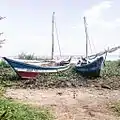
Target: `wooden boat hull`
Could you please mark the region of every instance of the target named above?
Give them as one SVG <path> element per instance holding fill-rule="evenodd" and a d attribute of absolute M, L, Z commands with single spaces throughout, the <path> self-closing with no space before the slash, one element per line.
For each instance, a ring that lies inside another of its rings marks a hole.
<path fill-rule="evenodd" d="M 99 58 L 90 63 L 83 65 L 80 66 L 78 65 L 75 66 L 76 71 L 82 75 L 82 76 L 89 77 L 96 77 L 100 76 L 101 67 L 104 60 L 104 58 L 102 57 Z"/>
<path fill-rule="evenodd" d="M 4 57 L 3 58 L 4 60 L 8 62 L 8 63 L 14 70 L 20 78 L 28 78 L 26 79 L 31 78 L 36 78 L 38 74 L 39 75 L 41 73 L 55 73 L 60 71 L 64 71 L 70 68 L 70 64 L 67 64 L 63 65 L 63 63 L 61 67 L 60 65 L 58 66 L 48 66 L 34 65 L 18 61 L 14 60 Z"/>

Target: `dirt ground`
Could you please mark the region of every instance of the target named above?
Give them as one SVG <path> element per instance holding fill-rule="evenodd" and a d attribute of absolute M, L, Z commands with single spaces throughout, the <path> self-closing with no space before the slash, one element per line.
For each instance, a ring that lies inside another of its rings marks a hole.
<path fill-rule="evenodd" d="M 118 90 L 98 89 L 100 90 L 93 88 L 88 88 L 82 87 L 78 89 L 69 88 L 63 89 L 49 89 L 45 90 L 31 89 L 7 89 L 5 95 L 6 97 L 10 98 L 29 104 L 46 107 L 51 109 L 55 116 L 56 120 L 120 120 L 120 117 L 118 117 L 108 108 L 108 104 L 114 101 L 116 101 L 120 100 L 120 91 Z"/>

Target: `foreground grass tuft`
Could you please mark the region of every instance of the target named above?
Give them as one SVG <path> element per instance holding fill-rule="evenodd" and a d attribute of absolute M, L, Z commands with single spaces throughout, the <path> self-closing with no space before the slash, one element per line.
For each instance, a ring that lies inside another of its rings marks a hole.
<path fill-rule="evenodd" d="M 120 101 L 118 102 L 112 103 L 110 106 L 110 107 L 114 113 L 115 112 L 119 117 L 120 115 Z"/>
<path fill-rule="evenodd" d="M 0 85 L 0 97 L 2 97 L 5 91 L 5 88 L 4 87 Z"/>
<path fill-rule="evenodd" d="M 51 114 L 46 110 L 44 109 L 35 108 L 22 104 L 24 105 L 20 104 L 19 104 L 11 100 L 5 99 L 6 98 L 1 98 L 0 101 L 0 120 L 51 120 L 53 119 Z"/>

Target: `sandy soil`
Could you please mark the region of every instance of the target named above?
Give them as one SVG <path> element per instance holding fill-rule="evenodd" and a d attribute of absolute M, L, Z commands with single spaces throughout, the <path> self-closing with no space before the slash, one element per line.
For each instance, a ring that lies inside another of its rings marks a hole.
<path fill-rule="evenodd" d="M 28 89 L 7 89 L 5 95 L 5 96 L 16 100 L 23 101 L 24 103 L 47 107 L 51 109 L 54 113 L 56 118 L 56 120 L 120 120 L 120 118 L 114 115 L 108 108 L 108 104 L 114 101 L 116 101 L 120 100 L 120 91 L 116 90 L 98 90 L 94 88 L 84 88 L 74 89 L 70 88 L 72 89 L 50 89 L 46 90 Z"/>

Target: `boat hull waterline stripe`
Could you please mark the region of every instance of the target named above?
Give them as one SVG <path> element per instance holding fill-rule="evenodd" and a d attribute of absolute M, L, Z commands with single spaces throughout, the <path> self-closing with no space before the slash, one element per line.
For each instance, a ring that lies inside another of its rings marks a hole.
<path fill-rule="evenodd" d="M 66 67 L 61 69 L 57 69 L 49 70 L 50 69 L 46 70 L 42 70 L 32 69 L 26 69 L 14 68 L 16 71 L 22 71 L 27 72 L 31 72 L 44 73 L 49 73 L 50 71 L 50 73 L 54 72 L 58 72 L 63 71 L 69 69 L 70 66 L 66 66 Z"/>

